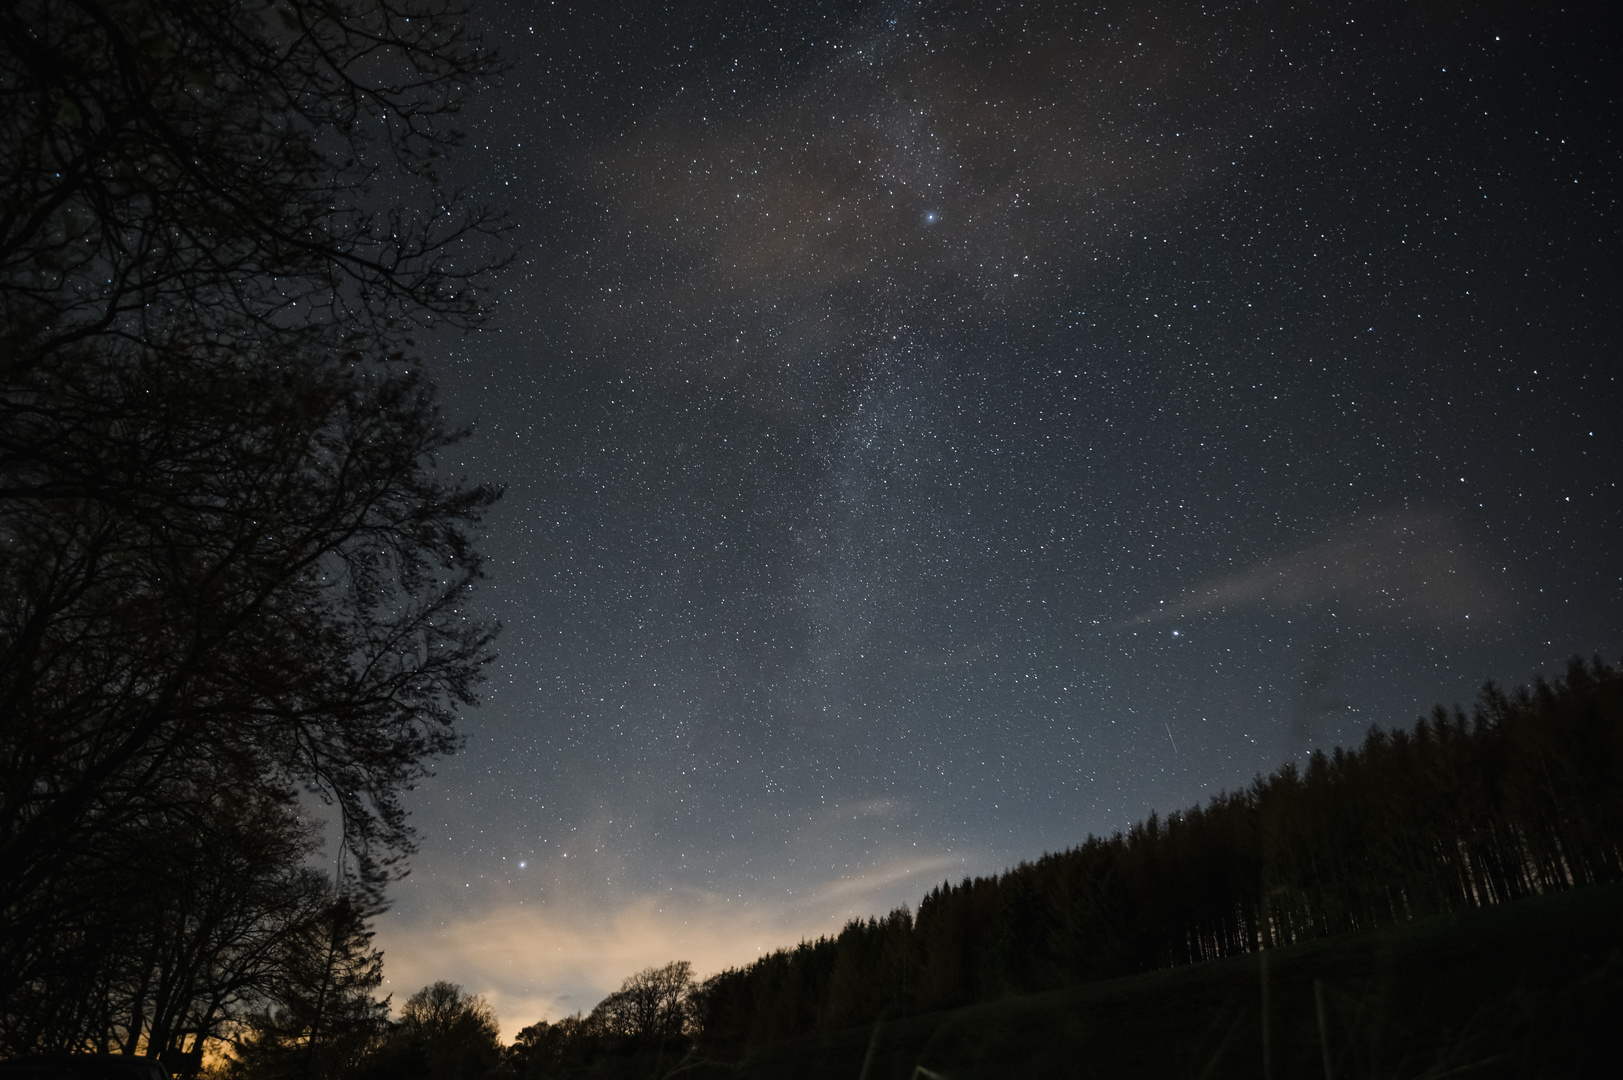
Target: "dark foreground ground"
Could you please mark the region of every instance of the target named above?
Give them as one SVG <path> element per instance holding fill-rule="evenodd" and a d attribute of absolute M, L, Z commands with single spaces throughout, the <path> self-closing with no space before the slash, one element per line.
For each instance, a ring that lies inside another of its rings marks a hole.
<path fill-rule="evenodd" d="M 773 1078 L 784 1080 L 911 1080 L 1022 1077 L 1291 1078 L 1623 1076 L 1623 887 L 1609 885 L 1273 951 L 1265 957 L 1243 957 L 999 1001 L 769 1045 L 710 1050 L 703 1060 L 634 1063 L 640 1076 L 679 1075 L 690 1080 Z"/>

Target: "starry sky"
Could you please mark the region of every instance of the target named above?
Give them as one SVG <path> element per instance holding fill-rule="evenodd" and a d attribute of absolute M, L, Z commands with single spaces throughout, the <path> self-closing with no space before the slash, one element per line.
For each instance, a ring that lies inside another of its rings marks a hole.
<path fill-rule="evenodd" d="M 426 362 L 452 413 L 475 428 L 454 469 L 508 486 L 490 525 L 484 608 L 506 627 L 482 706 L 465 717 L 466 747 L 412 796 L 423 844 L 379 929 L 395 998 L 445 977 L 491 997 L 506 1031 L 589 1007 L 642 966 L 689 958 L 701 975 L 919 897 L 942 878 L 989 873 L 1233 787 L 1292 759 L 1473 696 L 1485 679 L 1518 684 L 1574 655 L 1623 651 L 1623 328 L 1620 324 L 1619 56 L 1594 7 L 1426 1 L 1403 3 L 472 3 L 473 19 L 512 65 L 501 86 L 474 97 L 453 171 L 473 194 L 510 212 L 518 258 L 491 282 L 492 318 L 479 334 L 433 342 Z"/>

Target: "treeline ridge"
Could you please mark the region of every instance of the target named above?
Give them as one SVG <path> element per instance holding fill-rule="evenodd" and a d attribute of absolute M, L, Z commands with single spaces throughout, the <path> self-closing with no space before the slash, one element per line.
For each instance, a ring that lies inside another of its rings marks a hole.
<path fill-rule="evenodd" d="M 838 935 L 801 943 L 706 980 L 692 995 L 693 1031 L 706 1042 L 757 1042 L 1220 957 L 1623 878 L 1623 676 L 1598 659 L 1570 663 L 1564 678 L 1508 693 L 1487 685 L 1471 713 L 1439 707 L 1409 730 L 1372 730 L 1359 748 L 1313 753 L 1304 770 L 1291 763 L 1239 790 L 1181 812 L 1150 818 L 1126 831 L 1020 865 L 1002 874 L 941 883 L 917 907 L 849 923 Z"/>

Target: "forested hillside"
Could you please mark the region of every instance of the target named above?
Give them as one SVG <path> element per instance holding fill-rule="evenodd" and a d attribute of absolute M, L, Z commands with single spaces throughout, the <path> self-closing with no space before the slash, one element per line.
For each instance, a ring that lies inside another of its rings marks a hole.
<path fill-rule="evenodd" d="M 944 883 L 925 896 L 915 916 L 903 907 L 882 918 L 850 922 L 837 937 L 802 943 L 709 979 L 693 997 L 693 1026 L 703 1042 L 756 1042 L 1235 954 L 1623 878 L 1623 676 L 1598 660 L 1571 663 L 1564 678 L 1509 694 L 1487 687 L 1471 713 L 1439 709 L 1410 730 L 1372 730 L 1360 748 L 1313 754 L 1304 771 L 1290 763 L 1242 790 L 1078 846 L 994 876 Z"/>

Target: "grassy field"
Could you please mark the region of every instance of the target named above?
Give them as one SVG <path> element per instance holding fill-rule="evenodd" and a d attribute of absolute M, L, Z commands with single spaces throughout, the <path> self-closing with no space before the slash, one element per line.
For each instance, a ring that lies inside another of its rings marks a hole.
<path fill-rule="evenodd" d="M 797 1080 L 914 1080 L 918 1078 L 1067 1077 L 1246 1078 L 1506 1077 L 1623 1075 L 1623 885 L 1582 890 L 1236 958 L 987 1003 L 763 1046 L 714 1049 L 678 1065 L 682 1077 Z M 643 1076 L 669 1074 L 673 1062 L 645 1063 Z"/>

